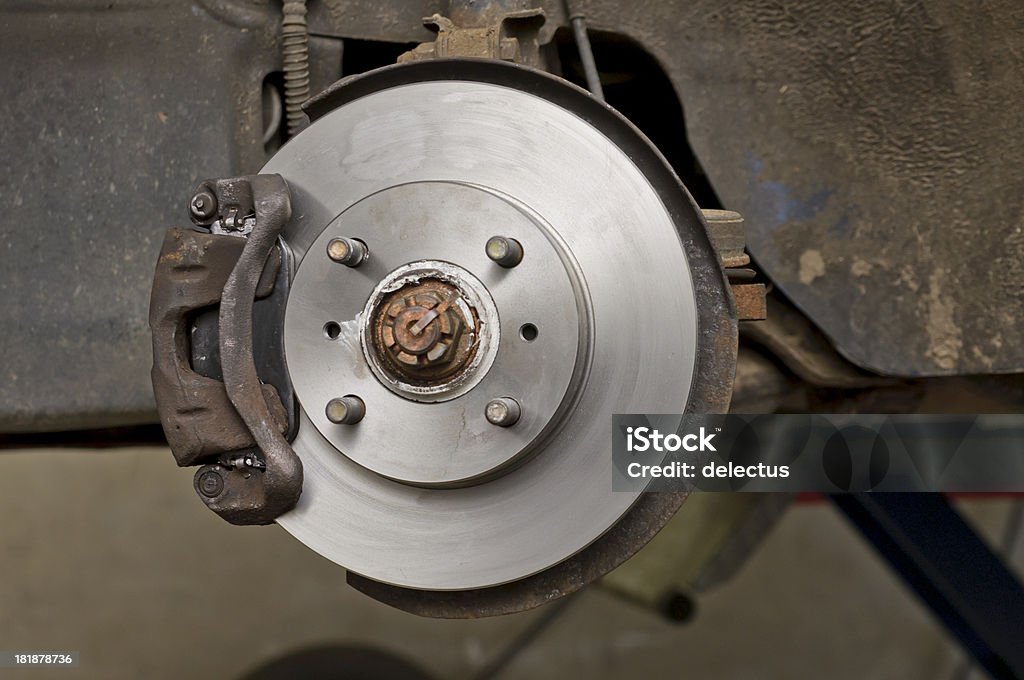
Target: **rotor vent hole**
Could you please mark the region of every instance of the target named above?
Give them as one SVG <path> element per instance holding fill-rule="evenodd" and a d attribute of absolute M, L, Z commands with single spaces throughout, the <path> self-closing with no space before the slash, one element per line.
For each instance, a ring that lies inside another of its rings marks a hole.
<path fill-rule="evenodd" d="M 337 322 L 331 321 L 326 323 L 323 330 L 326 338 L 330 340 L 337 340 L 341 333 L 341 326 Z"/>
<path fill-rule="evenodd" d="M 519 334 L 522 340 L 526 342 L 533 342 L 538 337 L 539 333 L 537 326 L 531 323 L 526 323 L 520 327 Z"/>

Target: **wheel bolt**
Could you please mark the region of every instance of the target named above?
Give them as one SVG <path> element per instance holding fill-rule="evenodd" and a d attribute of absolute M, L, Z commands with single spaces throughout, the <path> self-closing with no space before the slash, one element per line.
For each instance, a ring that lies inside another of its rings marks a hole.
<path fill-rule="evenodd" d="M 486 418 L 491 424 L 502 427 L 509 427 L 513 425 L 520 419 L 521 413 L 521 408 L 519 404 L 515 399 L 508 397 L 501 397 L 490 401 L 487 405 L 485 410 Z"/>
<path fill-rule="evenodd" d="M 369 253 L 366 244 L 357 239 L 345 238 L 332 239 L 328 244 L 327 249 L 328 256 L 334 261 L 354 268 L 360 266 L 367 258 Z"/>
<path fill-rule="evenodd" d="M 512 268 L 516 266 L 521 262 L 524 252 L 520 243 L 516 240 L 508 237 L 498 236 L 494 236 L 489 239 L 486 244 L 486 252 L 488 257 L 498 265 L 505 268 Z"/>
<path fill-rule="evenodd" d="M 365 404 L 358 396 L 352 395 L 347 395 L 340 398 L 336 398 L 329 401 L 325 409 L 327 418 L 333 423 L 338 424 L 353 425 L 361 421 L 365 415 Z"/>

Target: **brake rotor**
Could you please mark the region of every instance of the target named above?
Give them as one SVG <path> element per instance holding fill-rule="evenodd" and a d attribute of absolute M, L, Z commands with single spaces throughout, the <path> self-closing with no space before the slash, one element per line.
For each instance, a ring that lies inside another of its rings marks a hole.
<path fill-rule="evenodd" d="M 414 61 L 341 82 L 308 106 L 314 123 L 273 157 L 262 172 L 282 174 L 292 191 L 293 216 L 282 236 L 298 262 L 285 312 L 284 337 L 288 369 L 300 407 L 298 432 L 293 444 L 305 470 L 301 500 L 277 521 L 299 540 L 345 568 L 374 596 L 422 613 L 456 615 L 459 591 L 489 599 L 488 613 L 521 609 L 575 589 L 617 565 L 645 543 L 683 500 L 679 495 L 612 492 L 611 423 L 613 413 L 672 413 L 723 410 L 732 366 L 719 350 L 735 346 L 735 325 L 725 284 L 698 210 L 658 153 L 629 123 L 576 87 L 537 71 L 491 61 Z M 361 420 L 343 423 L 328 405 L 357 396 Z M 337 244 L 365 244 L 369 255 L 355 267 L 344 264 Z M 543 584 L 544 593 L 524 593 L 523 584 Z"/>

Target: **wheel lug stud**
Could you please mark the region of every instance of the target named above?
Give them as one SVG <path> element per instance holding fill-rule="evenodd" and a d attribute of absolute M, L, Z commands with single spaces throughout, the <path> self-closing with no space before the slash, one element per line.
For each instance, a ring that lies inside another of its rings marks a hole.
<path fill-rule="evenodd" d="M 328 243 L 327 250 L 328 256 L 334 261 L 349 267 L 359 267 L 367 258 L 369 253 L 366 244 L 357 239 L 349 238 L 335 238 Z"/>
<path fill-rule="evenodd" d="M 521 408 L 518 402 L 514 399 L 510 397 L 502 397 L 491 400 L 487 405 L 485 411 L 486 419 L 493 425 L 504 427 L 509 427 L 513 425 L 520 419 L 521 413 Z"/>
<path fill-rule="evenodd" d="M 512 268 L 516 266 L 521 262 L 524 252 L 520 243 L 516 240 L 508 237 L 500 236 L 494 236 L 489 239 L 486 244 L 486 252 L 488 257 L 498 265 L 505 268 Z"/>
<path fill-rule="evenodd" d="M 328 420 L 336 424 L 353 425 L 361 421 L 365 415 L 365 404 L 358 396 L 352 395 L 347 395 L 342 397 L 331 399 L 328 403 L 325 410 Z"/>

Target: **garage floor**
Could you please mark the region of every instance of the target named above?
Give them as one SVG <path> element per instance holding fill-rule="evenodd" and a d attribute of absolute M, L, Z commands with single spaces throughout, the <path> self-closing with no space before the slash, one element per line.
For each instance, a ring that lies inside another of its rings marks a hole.
<path fill-rule="evenodd" d="M 277 527 L 243 528 L 229 526 L 204 508 L 191 489 L 192 470 L 178 469 L 166 449 L 130 448 L 105 451 L 45 450 L 0 452 L 0 650 L 71 650 L 81 652 L 78 668 L 19 671 L 0 668 L 0 678 L 238 678 L 265 662 L 307 645 L 362 644 L 393 651 L 438 678 L 471 678 L 504 651 L 545 610 L 495 619 L 463 622 L 425 620 L 390 609 L 346 587 L 342 570 L 305 548 Z M 940 628 L 828 504 L 793 506 L 737 578 L 700 599 L 696 619 L 676 627 L 607 593 L 592 588 L 575 599 L 501 671 L 500 678 L 605 678 L 686 676 L 704 678 L 936 678 L 963 679 L 963 660 Z M 1000 536 L 1010 508 L 1008 500 L 982 499 L 962 503 L 963 512 L 991 539 Z"/>

